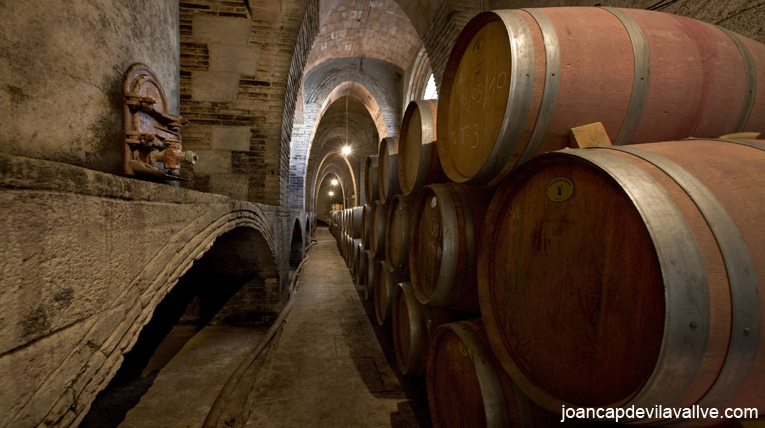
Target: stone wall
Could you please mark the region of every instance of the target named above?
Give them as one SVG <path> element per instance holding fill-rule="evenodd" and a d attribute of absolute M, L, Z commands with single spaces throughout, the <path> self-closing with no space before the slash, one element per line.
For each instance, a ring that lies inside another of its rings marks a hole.
<path fill-rule="evenodd" d="M 239 247 L 250 247 L 239 253 L 257 268 L 257 277 L 232 299 L 237 306 L 249 310 L 249 318 L 259 315 L 274 318 L 287 296 L 290 243 L 296 220 L 305 231 L 305 214 L 193 191 L 106 174 L 65 164 L 0 154 L 0 262 L 4 274 L 0 278 L 0 304 L 3 308 L 0 342 L 0 419 L 14 426 L 71 426 L 83 417 L 95 395 L 107 385 L 158 304 L 185 273 L 224 233 L 250 233 L 259 239 L 238 239 Z"/>
<path fill-rule="evenodd" d="M 296 43 L 299 33 L 302 45 L 309 42 L 311 30 L 301 31 L 309 4 L 307 0 L 262 3 L 250 2 L 259 10 L 251 15 L 243 0 L 185 0 L 180 3 L 180 32 L 181 54 L 180 89 L 181 115 L 191 123 L 183 129 L 184 147 L 196 150 L 200 161 L 194 166 L 184 167 L 183 172 L 193 179 L 183 187 L 229 196 L 237 199 L 273 205 L 287 205 L 287 192 L 289 152 L 289 135 L 297 90 L 302 73 L 301 56 L 304 63 L 306 55 Z"/>
<path fill-rule="evenodd" d="M 124 147 L 122 89 L 124 74 L 133 63 L 144 63 L 154 71 L 167 94 L 170 113 L 178 114 L 178 69 L 179 53 L 178 2 L 173 0 L 132 1 L 110 0 L 77 1 L 71 0 L 37 0 L 32 2 L 18 1 L 0 1 L 0 152 L 15 155 L 63 162 L 113 174 L 122 174 Z"/>

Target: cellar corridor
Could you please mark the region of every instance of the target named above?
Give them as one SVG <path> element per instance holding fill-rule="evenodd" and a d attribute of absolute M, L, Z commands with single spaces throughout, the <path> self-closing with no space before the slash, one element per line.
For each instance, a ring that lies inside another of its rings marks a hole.
<path fill-rule="evenodd" d="M 319 242 L 311 248 L 297 286 L 296 301 L 286 320 L 278 342 L 264 365 L 252 395 L 254 405 L 251 410 L 247 426 L 268 427 L 423 427 L 430 426 L 423 381 L 411 381 L 396 373 L 394 348 L 390 330 L 377 327 L 371 301 L 367 302 L 356 287 L 331 235 L 325 227 L 318 227 L 314 239 Z"/>

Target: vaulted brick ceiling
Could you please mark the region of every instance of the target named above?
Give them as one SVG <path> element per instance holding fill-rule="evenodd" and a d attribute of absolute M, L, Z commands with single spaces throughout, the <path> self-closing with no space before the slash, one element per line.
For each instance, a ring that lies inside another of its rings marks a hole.
<path fill-rule="evenodd" d="M 421 42 L 417 32 L 404 12 L 394 0 L 348 0 L 336 1 L 329 0 L 322 2 L 321 15 L 322 22 L 306 64 L 306 73 L 315 66 L 324 61 L 335 58 L 355 57 L 377 58 L 394 64 L 404 70 L 418 52 Z"/>

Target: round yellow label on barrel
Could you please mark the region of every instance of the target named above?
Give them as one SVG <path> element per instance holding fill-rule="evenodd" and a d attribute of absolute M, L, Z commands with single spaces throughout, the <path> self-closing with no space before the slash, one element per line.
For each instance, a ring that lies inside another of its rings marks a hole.
<path fill-rule="evenodd" d="M 466 347 L 465 346 L 462 341 L 460 341 L 458 346 L 460 353 L 464 356 L 462 357 L 466 357 L 468 356 L 468 352 Z"/>
<path fill-rule="evenodd" d="M 559 177 L 552 180 L 547 187 L 547 195 L 549 199 L 555 202 L 561 202 L 565 201 L 571 197 L 574 191 L 574 185 L 572 181 L 565 177 Z"/>

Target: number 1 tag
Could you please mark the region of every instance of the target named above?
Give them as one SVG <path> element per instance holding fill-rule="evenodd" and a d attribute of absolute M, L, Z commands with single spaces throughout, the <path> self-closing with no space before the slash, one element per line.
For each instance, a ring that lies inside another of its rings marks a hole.
<path fill-rule="evenodd" d="M 548 184 L 546 193 L 549 199 L 555 202 L 563 202 L 570 198 L 573 194 L 574 190 L 574 186 L 572 181 L 565 177 L 559 177 L 554 179 Z"/>

